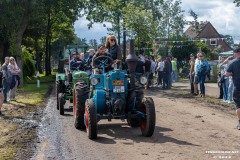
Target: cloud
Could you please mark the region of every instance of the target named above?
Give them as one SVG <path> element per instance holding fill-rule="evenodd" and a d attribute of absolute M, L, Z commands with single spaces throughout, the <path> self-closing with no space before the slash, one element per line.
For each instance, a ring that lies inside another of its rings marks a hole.
<path fill-rule="evenodd" d="M 100 41 L 100 38 L 108 35 L 107 28 L 110 27 L 111 27 L 111 23 L 106 22 L 102 23 L 95 23 L 92 28 L 88 29 L 88 26 L 87 26 L 89 22 L 85 17 L 81 17 L 76 21 L 74 25 L 75 31 L 75 32 L 79 38 L 85 38 L 87 39 L 87 43 L 90 39 L 97 39 L 95 40 Z M 104 28 L 104 23 L 107 26 L 105 27 Z"/>
<path fill-rule="evenodd" d="M 235 39 L 235 41 L 239 41 L 239 38 L 235 37 L 240 35 L 240 33 L 238 27 L 239 23 L 238 25 L 237 17 L 240 17 L 240 8 L 236 7 L 232 0 L 209 0 L 205 1 L 201 0 L 182 0 L 182 9 L 185 10 L 185 19 L 188 20 L 193 20 L 192 16 L 191 18 L 188 12 L 190 8 L 197 14 L 198 14 L 198 20 L 201 21 L 210 21 L 212 24 L 220 34 L 225 34 L 232 35 Z"/>
<path fill-rule="evenodd" d="M 182 0 L 182 9 L 185 10 L 185 19 L 189 21 L 190 19 L 192 22 L 193 18 L 188 13 L 191 8 L 197 15 L 198 13 L 198 20 L 201 21 L 210 21 L 212 24 L 220 34 L 228 34 L 234 36 L 235 36 L 235 42 L 240 40 L 240 39 L 236 37 L 239 36 L 240 32 L 238 28 L 239 24 L 238 23 L 238 17 L 240 17 L 240 7 L 235 7 L 235 5 L 232 0 Z M 91 39 L 95 39 L 99 41 L 101 37 L 108 35 L 107 26 L 108 27 L 111 27 L 111 24 L 106 22 L 104 23 L 107 27 L 104 27 L 102 23 L 98 23 L 94 24 L 92 28 L 89 31 L 87 25 L 89 23 L 84 16 L 78 20 L 77 20 L 74 25 L 76 35 L 81 38 L 85 38 L 89 41 Z M 185 30 L 187 27 L 186 25 Z"/>

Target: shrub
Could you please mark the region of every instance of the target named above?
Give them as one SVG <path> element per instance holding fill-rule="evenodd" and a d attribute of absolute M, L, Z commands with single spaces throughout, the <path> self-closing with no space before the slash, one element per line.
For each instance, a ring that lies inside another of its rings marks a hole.
<path fill-rule="evenodd" d="M 34 62 L 30 53 L 25 49 L 23 49 L 23 56 L 24 54 L 23 61 L 23 75 L 24 77 L 29 76 L 30 76 L 30 77 L 35 75 L 35 67 Z"/>

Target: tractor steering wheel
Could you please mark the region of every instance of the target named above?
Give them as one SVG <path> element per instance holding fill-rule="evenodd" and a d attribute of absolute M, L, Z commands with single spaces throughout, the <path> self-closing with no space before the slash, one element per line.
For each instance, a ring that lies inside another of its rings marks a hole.
<path fill-rule="evenodd" d="M 112 65 L 113 61 L 113 59 L 111 57 L 103 55 L 102 55 L 100 56 L 99 56 L 95 58 L 94 58 L 93 62 L 93 66 L 102 67 L 102 66 L 106 67 L 110 67 Z"/>

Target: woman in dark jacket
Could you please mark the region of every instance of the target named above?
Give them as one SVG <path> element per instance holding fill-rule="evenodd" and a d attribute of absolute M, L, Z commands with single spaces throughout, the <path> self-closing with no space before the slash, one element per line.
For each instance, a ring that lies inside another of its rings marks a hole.
<path fill-rule="evenodd" d="M 163 85 L 162 89 L 169 89 L 171 88 L 170 83 L 171 69 L 172 69 L 171 64 L 170 58 L 168 56 L 164 62 L 163 75 Z"/>
<path fill-rule="evenodd" d="M 106 40 L 105 46 L 111 56 L 115 63 L 115 64 L 119 64 L 118 67 L 118 69 L 121 63 L 122 57 L 122 55 L 121 50 L 118 44 L 115 36 L 113 35 L 109 35 Z"/>

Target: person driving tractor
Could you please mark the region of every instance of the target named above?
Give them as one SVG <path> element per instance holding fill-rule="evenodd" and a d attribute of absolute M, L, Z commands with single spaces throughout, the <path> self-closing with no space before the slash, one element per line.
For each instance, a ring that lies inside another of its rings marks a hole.
<path fill-rule="evenodd" d="M 93 56 L 92 61 L 93 59 L 92 64 L 92 68 L 96 68 L 93 70 L 94 74 L 97 74 L 102 73 L 102 70 L 93 65 L 94 59 L 95 59 L 100 56 L 106 56 L 111 58 L 111 55 L 110 54 L 106 52 L 106 48 L 105 45 L 101 44 L 99 45 L 98 45 L 96 54 Z M 109 68 L 106 69 L 109 70 Z"/>
<path fill-rule="evenodd" d="M 73 57 L 71 61 L 70 62 L 70 71 L 72 72 L 78 70 L 84 71 L 84 67 L 86 63 L 86 62 L 84 58 L 84 53 L 81 53 L 80 58 L 79 57 L 77 52 L 75 52 L 71 55 L 73 55 Z"/>

